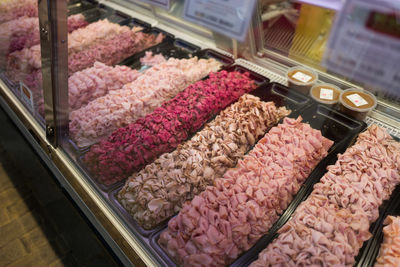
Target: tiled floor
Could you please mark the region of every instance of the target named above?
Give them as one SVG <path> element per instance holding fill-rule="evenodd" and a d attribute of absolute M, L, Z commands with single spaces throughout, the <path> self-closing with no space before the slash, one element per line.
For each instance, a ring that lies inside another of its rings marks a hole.
<path fill-rule="evenodd" d="M 93 232 L 92 228 L 86 222 L 64 194 L 53 178 L 12 123 L 0 107 L 0 254 L 0 266 L 118 266 L 117 261 L 110 255 L 109 251 Z"/>

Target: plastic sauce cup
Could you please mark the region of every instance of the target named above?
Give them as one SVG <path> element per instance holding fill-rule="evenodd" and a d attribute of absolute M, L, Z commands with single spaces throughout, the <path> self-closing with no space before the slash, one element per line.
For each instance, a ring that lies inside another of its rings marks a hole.
<path fill-rule="evenodd" d="M 308 95 L 311 88 L 314 84 L 315 84 L 318 79 L 318 73 L 313 70 L 300 66 L 296 66 L 287 70 L 286 74 L 288 81 L 288 87 L 296 90 L 304 94 Z"/>
<path fill-rule="evenodd" d="M 340 94 L 339 100 L 340 104 L 340 109 L 342 112 L 360 120 L 365 120 L 369 112 L 375 108 L 377 104 L 376 97 L 371 93 L 367 91 L 354 88 L 349 89 L 345 90 Z"/>
<path fill-rule="evenodd" d="M 321 84 L 316 84 L 311 88 L 310 92 L 310 96 L 316 101 L 320 103 L 330 105 L 334 105 L 338 103 L 339 102 L 339 98 L 342 91 L 340 88 L 332 84 L 326 83 L 319 83 Z"/>

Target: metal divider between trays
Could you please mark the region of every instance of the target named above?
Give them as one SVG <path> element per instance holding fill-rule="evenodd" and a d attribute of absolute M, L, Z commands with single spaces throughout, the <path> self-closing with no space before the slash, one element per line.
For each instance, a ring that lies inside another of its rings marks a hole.
<path fill-rule="evenodd" d="M 311 173 L 300 188 L 287 208 L 266 234 L 258 240 L 256 244 L 249 250 L 241 254 L 230 266 L 247 266 L 258 257 L 258 254 L 272 242 L 276 238 L 278 230 L 288 221 L 299 204 L 306 199 L 311 192 L 313 185 L 319 181 L 321 177 L 325 174 L 327 166 L 335 162 L 338 153 L 342 153 L 354 140 L 359 133 L 366 128 L 366 123 L 355 120 L 335 110 L 311 100 L 311 104 L 305 105 L 287 117 L 297 118 L 301 114 L 303 118 L 303 122 L 309 122 L 312 128 L 317 129 L 313 120 L 320 120 L 324 117 L 337 125 L 348 125 L 348 131 L 345 138 L 337 137 L 328 154 L 317 166 Z M 167 227 L 157 232 L 150 237 L 150 244 L 170 267 L 177 264 L 169 257 L 167 253 L 158 243 L 160 235 Z M 279 86 L 291 92 L 295 92 L 284 86 L 272 82 L 271 90 L 275 86 Z M 326 127 L 325 132 L 331 128 Z M 261 100 L 268 101 L 265 98 Z M 299 94 L 301 96 L 306 97 L 306 96 Z M 282 96 L 281 92 L 278 93 Z M 325 124 L 322 126 L 328 126 Z"/>

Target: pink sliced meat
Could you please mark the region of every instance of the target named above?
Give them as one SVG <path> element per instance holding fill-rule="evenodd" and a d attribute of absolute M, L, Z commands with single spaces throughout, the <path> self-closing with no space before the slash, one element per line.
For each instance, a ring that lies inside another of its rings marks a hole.
<path fill-rule="evenodd" d="M 133 82 L 125 85 L 122 89 L 113 91 L 104 96 L 93 101 L 86 106 L 70 113 L 70 136 L 76 142 L 78 146 L 87 146 L 99 141 L 102 138 L 108 137 L 111 133 L 119 128 L 134 122 L 138 119 L 145 116 L 161 106 L 162 103 L 170 99 L 183 90 L 190 84 L 204 77 L 211 71 L 215 71 L 219 69 L 220 63 L 213 59 L 208 60 L 195 58 L 188 59 L 179 59 L 171 58 L 167 61 L 157 65 L 146 71 L 143 75 Z"/>
<path fill-rule="evenodd" d="M 159 242 L 176 262 L 183 266 L 225 266 L 235 260 L 240 254 L 253 246 L 261 236 L 267 233 L 270 228 L 287 207 L 302 184 L 314 168 L 327 154 L 333 142 L 322 136 L 320 131 L 313 129 L 300 118 L 296 119 L 285 118 L 283 123 L 271 129 L 242 160 L 238 163 L 237 167 L 229 170 L 204 191 L 190 202 L 185 203 L 178 215 L 169 221 L 168 228 L 160 236 Z M 209 256 L 212 260 L 209 265 L 198 262 L 197 257 L 204 254 Z M 310 150 L 308 148 L 314 138 L 320 140 L 319 144 Z M 190 252 L 186 249 L 190 243 Z"/>
<path fill-rule="evenodd" d="M 68 28 L 68 32 L 70 33 L 80 28 L 86 27 L 89 23 L 86 20 L 83 14 L 76 14 L 74 15 L 68 16 L 67 24 Z"/>
<path fill-rule="evenodd" d="M 285 108 L 276 108 L 273 102 L 263 102 L 257 97 L 246 94 L 235 103 L 225 109 L 211 122 L 189 140 L 170 153 L 165 153 L 145 168 L 129 177 L 124 186 L 118 194 L 118 199 L 129 213 L 146 229 L 151 229 L 164 220 L 175 214 L 185 202 L 191 199 L 213 183 L 214 179 L 223 175 L 227 169 L 235 166 L 237 162 L 255 143 L 271 127 L 281 118 L 289 113 Z M 219 236 L 214 235 L 216 229 L 210 232 L 216 243 Z"/>
<path fill-rule="evenodd" d="M 69 55 L 78 54 L 92 46 L 95 48 L 95 45 L 99 43 L 104 43 L 118 35 L 129 33 L 133 33 L 139 30 L 138 28 L 131 29 L 126 26 L 121 26 L 115 23 L 112 23 L 105 19 L 90 24 L 85 27 L 77 29 L 68 35 L 68 51 Z M 11 80 L 16 82 L 24 80 L 26 76 L 37 70 L 41 69 L 41 61 L 40 44 L 27 48 L 25 48 L 19 51 L 16 51 L 10 54 L 7 59 L 7 75 Z M 78 63 L 71 58 L 69 64 L 77 65 L 71 68 L 75 70 L 81 70 Z M 81 65 L 82 69 L 89 67 L 87 65 L 90 60 L 86 56 L 86 63 Z M 105 54 L 104 57 L 110 61 L 109 55 Z M 159 36 L 156 42 L 163 37 Z M 154 40 L 153 35 L 149 39 Z M 107 51 L 102 51 L 102 53 L 107 53 Z M 97 57 L 97 58 L 101 57 L 100 53 Z M 141 34 L 139 37 L 144 38 Z"/>
<path fill-rule="evenodd" d="M 298 207 L 290 221 L 279 230 L 279 236 L 265 249 L 259 254 L 259 258 L 250 266 L 353 266 L 357 255 L 364 242 L 371 237 L 369 230 L 370 225 L 379 217 L 379 207 L 383 201 L 389 198 L 396 185 L 400 183 L 400 144 L 382 129 L 373 124 L 363 133 L 359 135 L 356 143 L 340 156 L 335 164 L 328 167 L 328 171 L 314 187 L 312 194 Z"/>
<path fill-rule="evenodd" d="M 114 67 L 108 66 L 100 62 L 95 62 L 94 66 L 75 73 L 68 79 L 69 93 L 69 104 L 70 112 L 86 105 L 90 102 L 109 93 L 111 91 L 120 89 L 126 84 L 130 83 L 137 79 L 142 73 L 125 66 L 116 66 Z M 42 82 L 42 74 L 40 70 L 38 70 L 27 76 L 24 82 L 31 90 L 34 96 L 34 103 L 40 115 L 44 118 L 44 101 L 41 80 Z"/>
<path fill-rule="evenodd" d="M 146 51 L 145 54 L 145 56 L 140 59 L 140 61 L 142 65 L 153 66 L 161 63 L 166 61 L 166 60 L 162 54 L 160 54 L 152 55 L 154 54 L 150 51 Z"/>
<path fill-rule="evenodd" d="M 11 53 L 21 50 L 25 48 L 29 48 L 40 43 L 39 26 L 39 21 L 37 17 L 20 17 L 20 18 L 0 24 L 0 66 L 5 67 L 6 63 L 6 56 Z M 83 15 L 81 14 L 77 14 L 68 17 L 68 31 L 71 32 L 79 28 L 84 27 L 88 24 Z"/>
<path fill-rule="evenodd" d="M 122 26 L 118 24 L 110 22 L 106 19 L 100 20 L 90 24 L 83 28 L 78 29 L 69 34 L 68 39 L 68 48 L 69 54 L 78 52 L 86 49 L 90 46 L 97 43 L 115 36 L 122 33 L 132 31 L 126 26 Z M 139 29 L 134 27 L 133 31 L 137 31 Z"/>
<path fill-rule="evenodd" d="M 9 21 L 14 20 L 18 18 L 26 16 L 27 17 L 38 17 L 38 1 L 36 0 L 4 0 L 0 2 L 0 23 L 3 23 Z"/>
<path fill-rule="evenodd" d="M 126 84 L 130 83 L 137 79 L 142 73 L 125 66 L 116 66 L 114 67 L 108 66 L 100 62 L 95 62 L 93 67 L 75 73 L 68 78 L 69 94 L 69 103 L 70 111 L 78 109 L 96 99 L 107 94 L 111 91 L 120 89 Z"/>
<path fill-rule="evenodd" d="M 125 127 L 117 130 L 108 138 L 92 146 L 90 151 L 86 153 L 84 161 L 89 169 L 102 183 L 111 184 L 126 178 L 141 167 L 151 162 L 160 155 L 173 150 L 192 133 L 196 132 L 204 123 L 245 93 L 249 92 L 256 87 L 254 81 L 250 79 L 248 74 L 243 74 L 236 72 L 221 71 L 216 73 L 211 73 L 208 79 L 192 84 L 172 99 L 168 101 L 148 115 Z"/>
<path fill-rule="evenodd" d="M 149 47 L 153 46 L 159 43 L 163 40 L 164 36 L 160 34 L 156 36 L 152 34 L 147 34 L 140 32 L 136 32 L 136 28 L 131 31 L 127 31 L 119 34 L 111 38 L 93 45 L 86 49 L 75 53 L 69 54 L 68 63 L 69 74 L 73 74 L 77 71 L 90 67 L 97 61 L 101 62 L 107 65 L 114 65 L 120 62 L 126 58 Z"/>

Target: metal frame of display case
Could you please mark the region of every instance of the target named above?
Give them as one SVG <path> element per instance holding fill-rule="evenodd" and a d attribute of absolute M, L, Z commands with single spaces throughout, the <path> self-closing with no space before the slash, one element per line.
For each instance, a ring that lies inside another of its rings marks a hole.
<path fill-rule="evenodd" d="M 47 126 L 45 131 L 4 82 L 0 80 L 0 104 L 17 126 L 37 153 L 49 167 L 59 182 L 66 190 L 109 245 L 124 265 L 149 266 L 156 266 L 162 264 L 158 258 L 149 250 L 142 240 L 132 233 L 124 222 L 106 202 L 99 191 L 84 176 L 76 165 L 64 150 L 57 146 L 66 120 L 67 95 L 66 66 L 66 45 L 63 41 L 66 35 L 65 20 L 57 24 L 47 18 L 55 18 L 61 14 L 65 13 L 66 3 L 62 0 L 54 1 L 39 1 L 42 49 L 49 53 L 43 53 L 42 59 L 44 74 L 45 117 Z M 241 54 L 246 59 L 236 59 L 237 63 L 268 77 L 275 82 L 286 83 L 284 76 L 286 69 L 299 63 L 277 53 L 260 49 L 260 34 L 259 30 L 260 14 L 254 17 L 246 43 L 241 44 L 215 33 L 210 34 L 200 27 L 181 29 L 182 19 L 173 19 L 167 15 L 158 16 L 156 10 L 147 4 L 134 4 L 115 0 L 113 1 L 98 1 L 104 4 L 145 21 L 184 40 L 194 43 L 202 48 L 212 48 L 226 55 Z M 374 111 L 366 121 L 370 123 L 375 122 L 388 129 L 391 134 L 400 137 L 400 109 L 388 102 L 380 101 L 378 109 Z M 342 85 L 350 86 L 354 85 L 328 74 L 319 72 L 323 80 Z"/>

